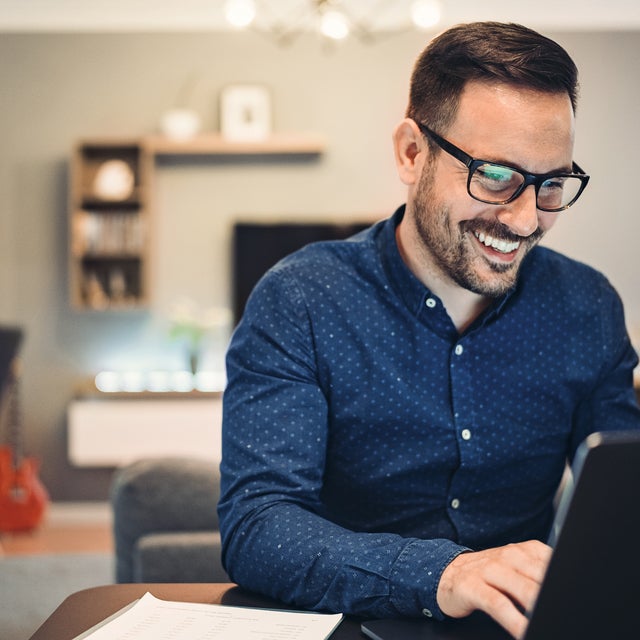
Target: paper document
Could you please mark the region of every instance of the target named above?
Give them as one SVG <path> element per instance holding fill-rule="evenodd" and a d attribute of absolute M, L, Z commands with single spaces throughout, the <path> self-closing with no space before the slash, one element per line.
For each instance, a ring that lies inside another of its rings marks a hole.
<path fill-rule="evenodd" d="M 324 614 L 309 612 L 296 612 L 254 608 L 236 607 L 223 605 L 165 601 L 147 593 L 131 606 L 81 636 L 83 640 L 274 640 L 326 640 L 342 619 L 342 614 Z"/>

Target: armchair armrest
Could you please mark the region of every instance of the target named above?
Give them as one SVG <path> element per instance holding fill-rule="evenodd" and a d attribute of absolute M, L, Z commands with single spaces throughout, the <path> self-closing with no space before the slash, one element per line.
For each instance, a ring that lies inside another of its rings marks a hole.
<path fill-rule="evenodd" d="M 220 535 L 218 531 L 191 531 L 187 532 L 150 534 L 139 539 L 134 555 L 133 568 L 133 581 L 144 583 L 172 583 L 187 582 L 191 583 L 208 582 L 228 582 L 229 579 L 220 562 L 221 552 Z"/>
<path fill-rule="evenodd" d="M 114 515 L 114 534 L 116 554 L 116 582 L 131 582 L 135 580 L 134 569 L 134 559 L 140 540 L 149 534 L 191 532 L 217 532 L 219 528 L 216 508 L 219 497 L 219 472 L 216 466 L 203 460 L 180 458 L 162 458 L 137 461 L 119 470 L 115 475 L 111 490 L 111 499 Z"/>

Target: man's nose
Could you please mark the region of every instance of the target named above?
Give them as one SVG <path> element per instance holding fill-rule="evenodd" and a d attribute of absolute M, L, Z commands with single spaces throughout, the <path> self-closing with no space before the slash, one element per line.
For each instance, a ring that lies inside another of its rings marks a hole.
<path fill-rule="evenodd" d="M 499 221 L 509 227 L 512 232 L 523 237 L 527 237 L 536 231 L 539 225 L 535 186 L 530 184 L 515 200 L 508 204 L 500 207 L 497 216 Z"/>

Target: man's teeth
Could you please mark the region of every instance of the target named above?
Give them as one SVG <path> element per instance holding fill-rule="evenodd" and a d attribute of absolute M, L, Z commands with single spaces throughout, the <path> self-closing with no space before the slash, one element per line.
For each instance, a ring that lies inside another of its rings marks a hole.
<path fill-rule="evenodd" d="M 474 232 L 474 234 L 478 240 L 486 246 L 503 253 L 510 253 L 518 249 L 520 243 L 519 241 L 511 242 L 494 238 L 481 232 Z"/>

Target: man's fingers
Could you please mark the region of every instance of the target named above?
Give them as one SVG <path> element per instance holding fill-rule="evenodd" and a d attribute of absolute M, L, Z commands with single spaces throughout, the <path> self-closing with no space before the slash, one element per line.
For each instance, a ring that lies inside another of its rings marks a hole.
<path fill-rule="evenodd" d="M 551 549 L 537 540 L 482 551 L 462 554 L 455 558 L 442 574 L 437 595 L 439 606 L 444 613 L 453 617 L 463 617 L 478 609 L 486 612 L 515 637 L 521 637 L 526 627 L 527 621 L 520 608 L 531 609 L 534 604 L 551 555 Z"/>
<path fill-rule="evenodd" d="M 545 545 L 541 545 L 541 548 L 521 548 L 505 547 L 503 556 L 498 559 L 499 561 L 487 564 L 484 578 L 487 583 L 510 598 L 526 610 L 531 610 L 534 604 L 550 558 L 551 550 Z"/>
<path fill-rule="evenodd" d="M 487 587 L 485 593 L 479 592 L 480 599 L 484 604 L 484 608 L 479 606 L 478 609 L 481 609 L 491 617 L 515 638 L 521 638 L 525 633 L 528 621 L 524 614 L 515 606 L 511 598 L 495 588 Z"/>
<path fill-rule="evenodd" d="M 528 541 L 515 545 L 510 545 L 505 549 L 512 549 L 523 554 L 523 562 L 514 562 L 514 567 L 521 573 L 540 583 L 543 579 L 552 554 L 552 549 L 547 545 L 538 541 Z"/>
<path fill-rule="evenodd" d="M 509 568 L 492 567 L 486 571 L 485 579 L 487 586 L 492 588 L 508 597 L 511 601 L 516 603 L 522 608 L 526 610 L 530 610 L 535 602 L 539 589 L 540 583 Z"/>

